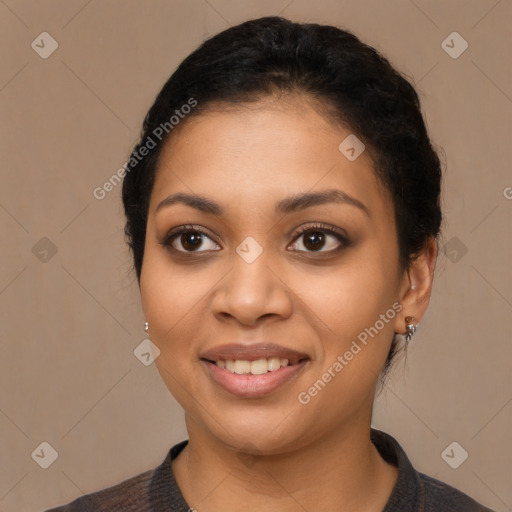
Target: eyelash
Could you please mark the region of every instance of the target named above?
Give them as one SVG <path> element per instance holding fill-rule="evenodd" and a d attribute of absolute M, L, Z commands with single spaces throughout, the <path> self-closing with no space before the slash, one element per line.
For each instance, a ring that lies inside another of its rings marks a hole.
<path fill-rule="evenodd" d="M 332 254 L 336 253 L 350 245 L 350 241 L 346 236 L 342 234 L 333 226 L 326 224 L 316 223 L 316 224 L 298 229 L 293 235 L 293 242 L 305 234 L 312 232 L 319 232 L 331 235 L 338 239 L 342 246 L 337 247 L 337 248 L 325 251 L 305 251 L 301 250 L 295 252 L 311 254 Z M 208 233 L 199 227 L 196 227 L 192 225 L 186 225 L 171 231 L 165 235 L 164 239 L 159 244 L 176 253 L 183 254 L 189 254 L 194 255 L 203 252 L 210 252 L 208 251 L 183 251 L 174 248 L 171 244 L 174 239 L 180 235 L 187 233 L 198 233 L 205 236 L 213 241 L 217 243 Z"/>

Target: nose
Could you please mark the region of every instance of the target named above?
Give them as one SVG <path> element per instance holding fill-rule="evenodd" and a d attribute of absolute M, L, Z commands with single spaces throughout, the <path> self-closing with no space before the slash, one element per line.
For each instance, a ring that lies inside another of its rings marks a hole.
<path fill-rule="evenodd" d="M 234 255 L 232 268 L 218 284 L 215 290 L 214 297 L 211 305 L 214 313 L 220 320 L 233 319 L 246 326 L 254 326 L 262 322 L 262 318 L 274 318 L 284 319 L 290 316 L 293 308 L 292 293 L 275 262 L 264 251 L 257 259 L 251 262 L 246 261 L 236 253 Z"/>

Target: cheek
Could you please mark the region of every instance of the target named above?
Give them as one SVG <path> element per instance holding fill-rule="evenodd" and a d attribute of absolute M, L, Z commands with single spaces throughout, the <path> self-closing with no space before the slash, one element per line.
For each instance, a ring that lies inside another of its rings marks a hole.
<path fill-rule="evenodd" d="M 340 341 L 352 339 L 366 328 L 372 326 L 392 305 L 395 299 L 393 291 L 396 287 L 397 274 L 393 270 L 393 265 L 386 264 L 386 258 L 381 256 L 377 248 L 355 252 L 340 265 L 330 268 L 328 272 L 309 274 L 307 279 L 297 276 L 294 280 L 291 274 L 287 282 L 293 281 L 292 287 L 297 294 L 315 314 L 318 320 L 323 321 L 328 337 L 339 337 Z"/>
<path fill-rule="evenodd" d="M 147 319 L 150 324 L 150 330 L 154 336 L 162 341 L 162 333 L 168 332 L 186 312 L 192 310 L 201 295 L 201 283 L 196 281 L 195 274 L 188 269 L 173 264 L 165 250 L 160 247 L 152 247 L 147 245 L 143 263 L 140 283 L 142 306 Z"/>
<path fill-rule="evenodd" d="M 196 308 L 200 306 L 200 301 L 205 292 L 204 279 L 198 282 L 189 274 L 185 279 L 184 274 L 179 269 L 172 271 L 168 262 L 163 264 L 158 258 L 152 258 L 148 256 L 145 261 L 141 277 L 141 297 L 143 309 L 149 325 L 149 336 L 151 340 L 160 350 L 160 354 L 155 363 L 163 381 L 170 392 L 180 405 L 188 411 L 194 411 L 195 407 L 191 397 L 200 395 L 191 381 L 194 340 L 198 327 L 198 318 Z"/>
<path fill-rule="evenodd" d="M 150 326 L 149 331 L 151 339 L 160 349 L 162 357 L 158 357 L 157 364 L 163 365 L 177 375 L 185 372 L 189 365 L 197 359 L 198 344 L 204 335 L 203 326 L 208 320 L 205 310 L 208 306 L 209 292 L 222 277 L 223 271 L 217 266 L 205 266 L 201 268 L 202 263 L 196 263 L 192 266 L 172 264 L 164 251 L 147 254 L 141 274 L 141 297 L 143 309 Z"/>
<path fill-rule="evenodd" d="M 399 307 L 394 291 L 398 277 L 393 252 L 374 242 L 368 242 L 363 249 L 355 251 L 343 264 L 324 275 L 312 280 L 303 281 L 298 293 L 304 299 L 309 309 L 315 313 L 317 328 L 322 330 L 322 352 L 319 359 L 321 369 L 317 376 L 321 377 L 323 372 L 327 372 L 325 378 L 329 380 L 328 389 L 321 392 L 323 396 L 318 402 L 329 401 L 337 396 L 346 397 L 348 403 L 358 403 L 362 396 L 368 393 L 380 373 L 388 353 L 393 336 L 396 311 L 392 306 Z"/>

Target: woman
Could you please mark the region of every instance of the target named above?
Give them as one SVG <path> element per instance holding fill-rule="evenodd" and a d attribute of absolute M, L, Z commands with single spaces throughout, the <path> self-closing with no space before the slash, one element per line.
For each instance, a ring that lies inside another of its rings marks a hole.
<path fill-rule="evenodd" d="M 429 140 L 415 90 L 384 57 L 350 33 L 331 26 L 294 23 L 279 17 L 266 17 L 235 26 L 206 41 L 181 64 L 162 89 L 144 122 L 142 136 L 129 161 L 123 186 L 127 241 L 131 249 L 157 368 L 170 391 L 185 411 L 189 439 L 173 446 L 161 466 L 108 489 L 81 498 L 54 511 L 112 510 L 225 512 L 242 510 L 289 511 L 490 511 L 469 496 L 414 469 L 400 445 L 389 434 L 370 428 L 374 396 L 397 353 L 410 341 L 427 308 L 431 292 L 442 216 L 440 208 L 441 171 L 439 159 Z"/>

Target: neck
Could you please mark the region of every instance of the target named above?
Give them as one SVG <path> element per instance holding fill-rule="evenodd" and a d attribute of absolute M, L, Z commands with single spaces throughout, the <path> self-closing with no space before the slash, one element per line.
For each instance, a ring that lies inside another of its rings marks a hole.
<path fill-rule="evenodd" d="M 253 456 L 236 451 L 221 442 L 188 417 L 189 443 L 173 464 L 173 470 L 179 487 L 189 505 L 201 512 L 222 510 L 228 512 L 244 509 L 289 512 L 308 510 L 330 510 L 370 512 L 382 512 L 397 480 L 398 469 L 384 461 L 370 439 L 370 420 L 364 425 L 345 426 L 330 435 L 324 436 L 299 449 L 275 455 Z"/>

